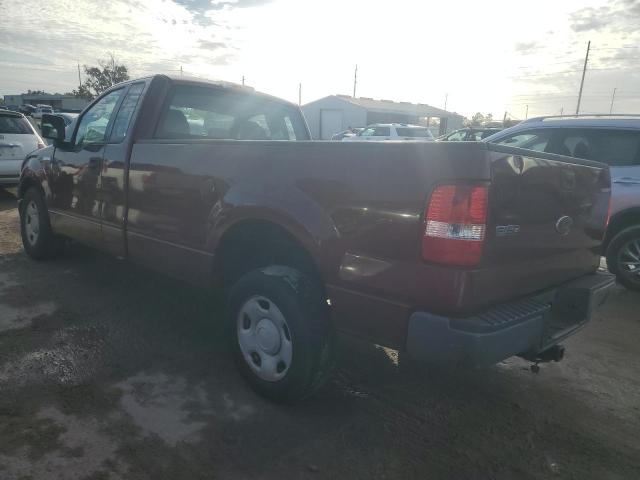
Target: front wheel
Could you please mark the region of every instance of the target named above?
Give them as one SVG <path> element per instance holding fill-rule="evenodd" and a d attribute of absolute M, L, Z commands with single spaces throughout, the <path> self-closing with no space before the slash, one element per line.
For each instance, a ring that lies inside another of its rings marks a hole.
<path fill-rule="evenodd" d="M 607 249 L 607 265 L 610 272 L 616 275 L 618 281 L 627 288 L 640 291 L 640 226 L 634 226 L 625 229 L 618 233 L 611 241 Z"/>
<path fill-rule="evenodd" d="M 228 308 L 228 319 L 235 360 L 242 375 L 256 392 L 274 401 L 291 402 L 303 399 L 313 393 L 328 376 L 334 361 L 334 337 L 329 321 L 328 310 L 318 283 L 298 270 L 284 266 L 272 266 L 246 273 L 230 290 Z"/>
<path fill-rule="evenodd" d="M 29 256 L 37 260 L 41 260 L 51 258 L 58 254 L 62 244 L 60 239 L 54 235 L 51 228 L 47 211 L 43 196 L 37 188 L 32 187 L 27 190 L 22 200 L 20 212 L 21 236 L 24 249 Z"/>

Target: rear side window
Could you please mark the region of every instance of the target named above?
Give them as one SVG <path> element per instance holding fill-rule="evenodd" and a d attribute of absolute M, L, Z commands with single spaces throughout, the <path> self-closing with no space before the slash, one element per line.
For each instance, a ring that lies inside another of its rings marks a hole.
<path fill-rule="evenodd" d="M 166 110 L 162 116 L 156 132 L 156 138 L 213 139 L 258 140 L 308 140 L 309 136 L 300 112 L 294 107 L 256 95 L 224 88 L 178 85 L 172 90 Z"/>
<path fill-rule="evenodd" d="M 529 131 L 516 133 L 496 141 L 493 143 L 542 152 L 545 151 L 552 135 L 551 130 L 541 130 L 537 131 Z M 556 154 L 561 152 L 552 152 Z M 568 152 L 563 154 L 568 155 Z"/>
<path fill-rule="evenodd" d="M 606 130 L 597 132 L 593 139 L 594 155 L 594 159 L 606 163 L 611 166 L 625 166 L 640 165 L 640 132 Z"/>
<path fill-rule="evenodd" d="M 141 95 L 144 88 L 144 83 L 139 83 L 131 86 L 122 103 L 115 119 L 112 132 L 110 138 L 111 142 L 118 143 L 123 141 L 127 134 L 132 117 Z"/>
<path fill-rule="evenodd" d="M 0 115 L 0 134 L 34 134 L 27 120 L 23 117 L 9 116 Z"/>
<path fill-rule="evenodd" d="M 636 131 L 615 130 L 592 128 L 594 129 L 585 128 L 581 129 L 557 129 L 558 133 L 548 151 L 552 153 L 557 153 L 583 159 L 599 161 L 612 166 L 631 166 L 640 164 L 640 132 Z"/>

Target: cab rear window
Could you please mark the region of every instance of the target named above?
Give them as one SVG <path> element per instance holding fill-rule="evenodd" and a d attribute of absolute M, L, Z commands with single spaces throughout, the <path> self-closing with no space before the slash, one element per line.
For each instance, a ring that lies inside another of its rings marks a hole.
<path fill-rule="evenodd" d="M 21 117 L 5 115 L 0 115 L 0 134 L 34 134 L 28 122 L 25 118 Z"/>

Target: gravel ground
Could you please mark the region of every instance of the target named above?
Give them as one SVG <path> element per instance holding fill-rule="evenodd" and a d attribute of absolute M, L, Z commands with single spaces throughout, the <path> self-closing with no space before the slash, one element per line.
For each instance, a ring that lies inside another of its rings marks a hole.
<path fill-rule="evenodd" d="M 540 374 L 531 374 L 527 363 L 515 358 L 486 370 L 453 372 L 410 372 L 398 367 L 395 352 L 347 339 L 341 340 L 339 369 L 315 397 L 295 407 L 274 406 L 253 394 L 235 373 L 222 335 L 220 307 L 212 295 L 77 246 L 58 260 L 38 263 L 27 259 L 19 244 L 15 198 L 0 192 L 0 479 L 301 479 L 305 478 L 494 479 L 640 479 L 640 295 L 618 288 L 590 326 L 567 342 L 567 355 L 563 363 L 543 365 Z"/>

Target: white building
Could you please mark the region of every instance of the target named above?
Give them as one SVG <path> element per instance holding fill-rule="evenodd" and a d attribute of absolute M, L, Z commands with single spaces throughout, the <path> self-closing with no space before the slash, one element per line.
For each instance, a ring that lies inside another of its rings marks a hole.
<path fill-rule="evenodd" d="M 37 105 L 48 105 L 57 110 L 75 112 L 79 112 L 88 105 L 89 101 L 85 99 L 76 97 L 72 95 L 50 94 L 20 94 L 16 95 L 4 95 L 4 105 L 18 106 L 26 104 Z"/>
<path fill-rule="evenodd" d="M 462 127 L 463 119 L 461 115 L 424 104 L 414 104 L 407 102 L 396 102 L 388 100 L 376 100 L 364 97 L 354 97 L 343 95 L 331 95 L 309 103 L 301 107 L 314 139 L 328 140 L 336 133 L 345 130 L 349 127 L 363 127 L 375 123 L 398 123 L 419 124 L 432 127 L 434 135 L 441 135 Z M 432 122 L 435 118 L 439 120 L 439 126 L 433 127 Z"/>

